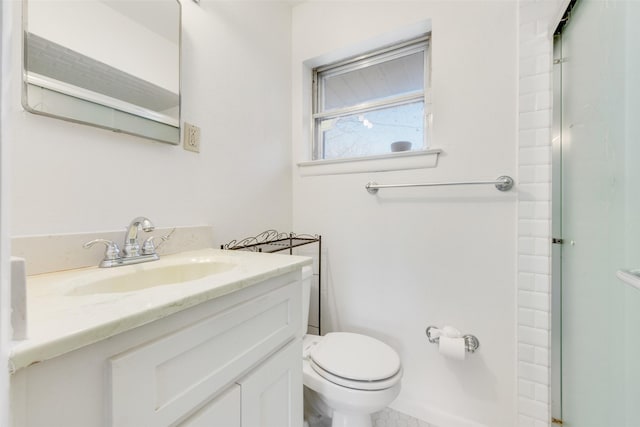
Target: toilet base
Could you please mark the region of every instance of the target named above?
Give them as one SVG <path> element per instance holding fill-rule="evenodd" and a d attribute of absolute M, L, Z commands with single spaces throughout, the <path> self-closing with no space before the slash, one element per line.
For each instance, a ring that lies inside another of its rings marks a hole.
<path fill-rule="evenodd" d="M 372 422 L 370 414 L 344 414 L 334 411 L 333 414 L 331 427 L 372 427 Z"/>
<path fill-rule="evenodd" d="M 322 397 L 308 387 L 304 387 L 304 409 L 305 419 L 308 419 L 310 427 L 373 427 L 371 414 L 367 412 L 359 413 L 354 413 L 350 411 L 344 411 L 333 409 L 326 403 Z"/>

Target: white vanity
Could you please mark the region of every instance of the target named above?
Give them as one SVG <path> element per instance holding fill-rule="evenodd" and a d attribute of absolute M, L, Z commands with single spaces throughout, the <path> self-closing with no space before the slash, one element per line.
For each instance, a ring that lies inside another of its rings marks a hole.
<path fill-rule="evenodd" d="M 12 373 L 11 387 L 13 427 L 159 427 L 163 426 L 268 427 L 300 427 L 302 423 L 301 296 L 302 267 L 311 263 L 310 258 L 208 249 L 164 257 L 156 262 L 109 269 L 90 268 L 30 277 L 28 281 L 28 339 L 17 343 L 11 353 Z M 168 284 L 156 285 L 162 276 Z"/>

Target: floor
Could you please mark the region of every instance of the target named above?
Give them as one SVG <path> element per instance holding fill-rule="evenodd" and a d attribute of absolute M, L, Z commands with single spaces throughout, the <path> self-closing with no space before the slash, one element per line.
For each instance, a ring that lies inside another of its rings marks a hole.
<path fill-rule="evenodd" d="M 423 421 L 402 413 L 387 408 L 381 411 L 372 415 L 373 427 L 437 427 Z M 318 416 L 308 418 L 309 427 L 331 427 L 331 421 L 329 418 Z"/>
<path fill-rule="evenodd" d="M 424 421 L 417 419 L 405 414 L 387 408 L 373 415 L 373 423 L 374 427 L 437 427 Z"/>

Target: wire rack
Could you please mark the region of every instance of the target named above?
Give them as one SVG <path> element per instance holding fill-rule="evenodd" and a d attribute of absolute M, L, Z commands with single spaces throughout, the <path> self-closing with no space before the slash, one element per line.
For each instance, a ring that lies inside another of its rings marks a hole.
<path fill-rule="evenodd" d="M 321 235 L 302 234 L 279 232 L 275 230 L 267 230 L 255 236 L 248 237 L 240 240 L 233 240 L 219 247 L 224 250 L 242 250 L 255 252 L 274 253 L 288 250 L 289 254 L 293 255 L 293 249 L 305 245 L 317 243 L 318 247 L 318 334 L 321 335 L 321 318 L 322 308 L 321 304 L 322 254 L 322 239 Z"/>

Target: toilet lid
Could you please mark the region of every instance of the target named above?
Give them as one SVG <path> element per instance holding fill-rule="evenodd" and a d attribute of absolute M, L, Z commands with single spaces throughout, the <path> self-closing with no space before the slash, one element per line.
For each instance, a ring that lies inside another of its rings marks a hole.
<path fill-rule="evenodd" d="M 322 370 L 334 376 L 349 380 L 367 382 L 380 381 L 388 379 L 396 375 L 400 370 L 400 360 L 398 354 L 388 345 L 376 339 L 364 335 L 340 332 L 326 334 L 314 349 L 309 353 L 309 358 Z"/>

